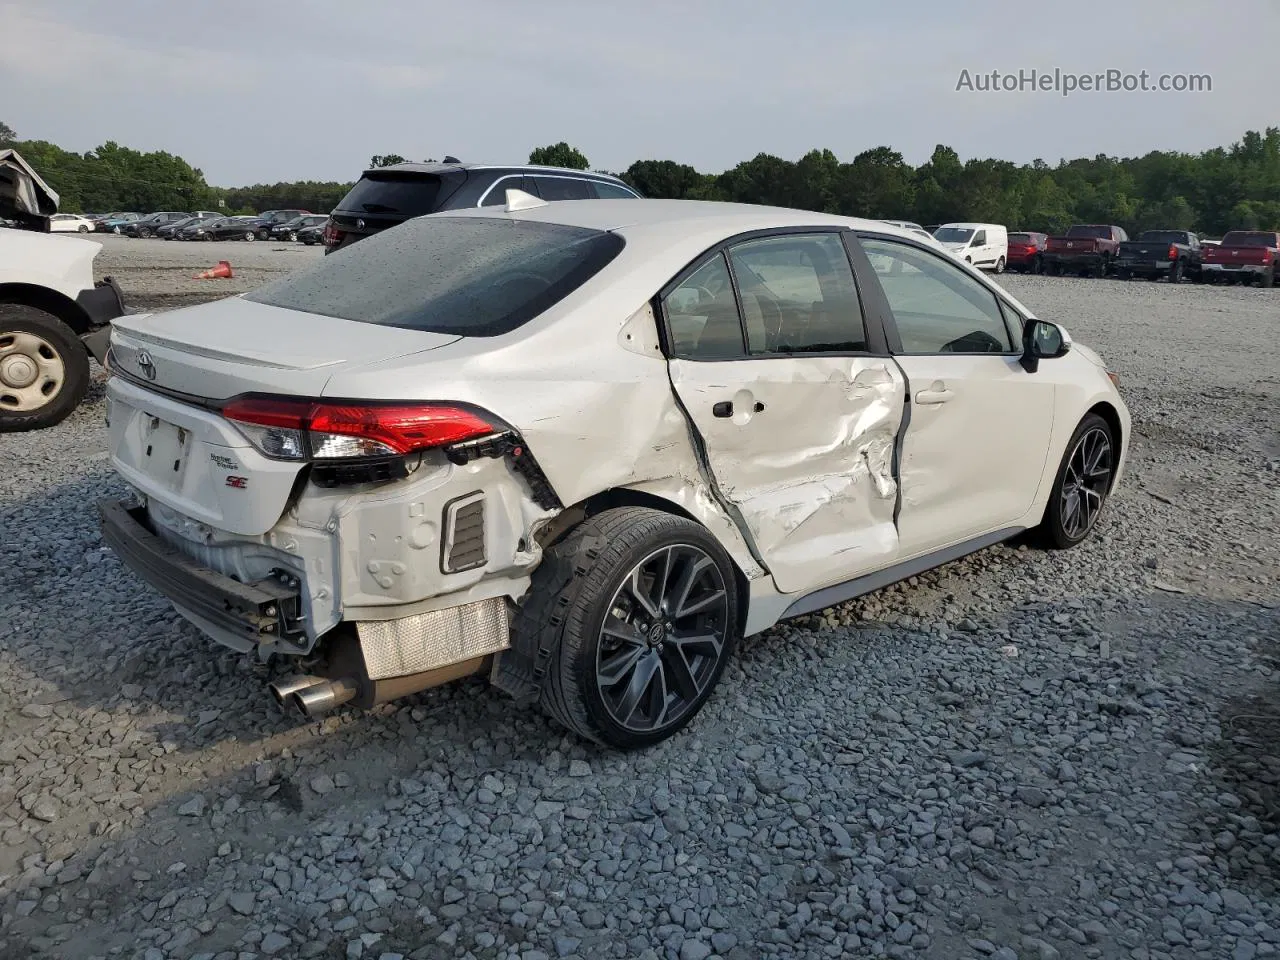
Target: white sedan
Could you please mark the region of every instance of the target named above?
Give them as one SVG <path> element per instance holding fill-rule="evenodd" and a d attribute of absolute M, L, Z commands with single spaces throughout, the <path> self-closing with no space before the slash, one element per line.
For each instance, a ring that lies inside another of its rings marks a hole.
<path fill-rule="evenodd" d="M 310 670 L 273 686 L 276 698 L 312 716 L 347 701 L 365 707 L 480 671 L 502 690 L 542 708 L 578 735 L 623 749 L 655 743 L 680 730 L 705 703 L 740 638 L 894 582 L 1029 530 L 1048 547 L 1070 547 L 1090 535 L 1123 469 L 1131 418 L 1103 361 L 998 286 L 910 233 L 880 222 L 759 206 L 659 200 L 543 202 L 513 189 L 506 205 L 422 216 L 240 297 L 165 313 L 116 319 L 109 358 L 110 457 L 139 500 L 99 504 L 105 539 L 131 568 L 216 641 L 259 655 L 306 657 Z"/>
<path fill-rule="evenodd" d="M 82 216 L 71 214 L 58 213 L 49 217 L 49 232 L 73 232 L 85 234 L 94 231 L 94 222 Z"/>

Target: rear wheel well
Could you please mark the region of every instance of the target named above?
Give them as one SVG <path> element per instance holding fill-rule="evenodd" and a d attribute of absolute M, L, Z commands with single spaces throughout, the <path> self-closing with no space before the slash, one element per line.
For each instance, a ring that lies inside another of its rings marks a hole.
<path fill-rule="evenodd" d="M 56 317 L 69 327 L 79 336 L 91 331 L 91 324 L 89 317 L 75 301 L 56 291 L 42 286 L 20 283 L 0 284 L 0 303 L 23 305 L 46 312 Z"/>
<path fill-rule="evenodd" d="M 589 517 L 606 510 L 624 507 L 643 507 L 681 517 L 705 528 L 705 524 L 692 514 L 671 501 L 649 493 L 625 488 L 615 488 L 603 491 L 565 509 L 541 529 L 535 537 L 544 550 L 563 538 L 573 529 Z M 750 585 L 744 573 L 730 555 L 741 601 L 738 605 L 739 630 L 745 630 L 750 601 Z"/>
<path fill-rule="evenodd" d="M 1124 443 L 1121 421 L 1118 412 L 1115 407 L 1108 402 L 1103 401 L 1096 404 L 1088 410 L 1086 414 L 1095 414 L 1102 418 L 1108 425 L 1112 432 L 1113 439 L 1117 447 L 1117 456 Z M 1110 483 L 1114 483 L 1114 471 Z"/>

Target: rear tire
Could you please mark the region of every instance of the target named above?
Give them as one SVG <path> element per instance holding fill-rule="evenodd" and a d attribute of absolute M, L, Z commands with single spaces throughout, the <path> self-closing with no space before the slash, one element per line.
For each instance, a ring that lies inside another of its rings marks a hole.
<path fill-rule="evenodd" d="M 1118 452 L 1116 439 L 1109 424 L 1100 416 L 1090 413 L 1083 418 L 1068 443 L 1054 483 L 1042 522 L 1033 532 L 1034 538 L 1048 549 L 1067 549 L 1084 541 L 1092 531 L 1109 495 Z"/>
<path fill-rule="evenodd" d="M 1263 274 L 1259 275 L 1258 286 L 1265 288 L 1270 288 L 1274 286 L 1275 278 L 1275 267 L 1273 266 L 1266 270 Z"/>
<path fill-rule="evenodd" d="M 1182 260 L 1176 260 L 1169 266 L 1168 278 L 1169 283 L 1178 283 L 1182 278 Z"/>
<path fill-rule="evenodd" d="M 997 275 L 1003 273 L 1005 269 L 1005 257 L 999 257 L 996 262 L 994 269 L 994 271 Z"/>
<path fill-rule="evenodd" d="M 138 238 L 146 239 L 151 237 L 151 231 L 147 228 L 140 228 L 137 233 Z"/>
<path fill-rule="evenodd" d="M 89 232 L 88 226 L 81 224 L 77 229 L 80 234 L 85 234 Z"/>
<path fill-rule="evenodd" d="M 648 746 L 671 737 L 694 718 L 718 682 L 739 637 L 739 601 L 734 568 L 726 552 L 709 532 L 690 520 L 648 508 L 627 506 L 593 515 L 546 550 L 513 625 L 517 646 L 527 651 L 550 651 L 540 693 L 540 706 L 553 719 L 585 739 L 623 750 Z"/>
<path fill-rule="evenodd" d="M 88 351 L 72 329 L 55 316 L 25 305 L 0 303 L 0 432 L 16 432 L 51 427 L 66 419 L 85 397 L 90 379 Z"/>

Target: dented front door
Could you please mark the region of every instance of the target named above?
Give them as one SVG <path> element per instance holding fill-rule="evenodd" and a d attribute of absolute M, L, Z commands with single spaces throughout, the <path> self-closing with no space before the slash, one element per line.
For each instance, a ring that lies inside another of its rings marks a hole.
<path fill-rule="evenodd" d="M 720 496 L 734 507 L 781 592 L 798 593 L 847 580 L 893 563 L 899 551 L 894 515 L 897 490 L 894 474 L 894 448 L 904 409 L 905 379 L 888 358 L 843 356 L 775 357 L 707 362 L 676 359 L 669 362 L 672 384 L 702 439 Z"/>

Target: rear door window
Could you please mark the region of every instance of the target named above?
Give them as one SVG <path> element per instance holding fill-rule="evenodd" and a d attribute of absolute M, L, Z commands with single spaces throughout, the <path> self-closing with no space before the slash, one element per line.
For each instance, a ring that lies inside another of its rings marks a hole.
<path fill-rule="evenodd" d="M 509 332 L 549 309 L 605 268 L 622 251 L 625 241 L 613 232 L 554 224 L 485 217 L 442 216 L 412 219 L 393 230 L 380 232 L 307 269 L 289 275 L 245 295 L 245 299 L 279 307 L 367 323 L 464 336 L 494 336 Z"/>
<path fill-rule="evenodd" d="M 506 205 L 506 191 L 511 189 L 520 190 L 534 196 L 538 195 L 535 187 L 530 183 L 528 178 L 517 176 L 503 176 L 494 183 L 483 198 L 482 205 L 489 206 Z"/>
<path fill-rule="evenodd" d="M 536 184 L 538 192 L 542 199 L 549 201 L 588 199 L 594 198 L 587 182 L 581 179 L 565 177 L 536 176 L 532 178 Z"/>
<path fill-rule="evenodd" d="M 590 186 L 597 199 L 636 199 L 635 194 L 622 186 L 600 181 L 590 181 Z"/>

